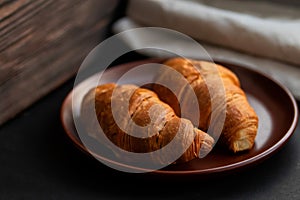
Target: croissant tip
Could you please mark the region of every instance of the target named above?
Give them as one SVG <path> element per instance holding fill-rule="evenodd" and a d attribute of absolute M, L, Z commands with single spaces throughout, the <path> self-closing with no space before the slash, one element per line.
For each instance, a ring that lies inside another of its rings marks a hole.
<path fill-rule="evenodd" d="M 253 146 L 253 142 L 250 142 L 252 141 L 248 138 L 242 138 L 244 139 L 237 140 L 233 142 L 233 147 L 232 149 L 234 153 L 240 152 L 241 151 L 250 150 Z"/>
<path fill-rule="evenodd" d="M 256 135 L 257 129 L 257 127 L 253 125 L 253 126 L 250 127 L 250 126 L 246 129 L 242 129 L 237 132 L 236 135 L 237 137 L 233 142 L 231 146 L 231 150 L 232 149 L 234 153 L 238 152 L 252 149 L 252 148 L 254 145 L 254 140 Z"/>
<path fill-rule="evenodd" d="M 203 143 L 201 145 L 199 153 L 199 158 L 203 158 L 212 150 L 214 142 L 214 139 L 208 135 L 206 134 L 205 138 L 203 139 Z"/>

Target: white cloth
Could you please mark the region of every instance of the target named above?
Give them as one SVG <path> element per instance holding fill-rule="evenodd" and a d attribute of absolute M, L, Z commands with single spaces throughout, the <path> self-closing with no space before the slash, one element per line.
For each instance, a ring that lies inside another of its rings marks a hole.
<path fill-rule="evenodd" d="M 158 26 L 172 29 L 186 34 L 196 39 L 231 48 L 256 55 L 272 58 L 300 65 L 300 14 L 299 9 L 285 8 L 279 7 L 273 4 L 269 4 L 255 1 L 225 0 L 211 0 L 207 1 L 203 0 L 194 1 L 188 0 L 131 0 L 127 10 L 127 15 L 131 18 L 140 23 L 150 26 Z"/>
<path fill-rule="evenodd" d="M 268 74 L 289 88 L 297 99 L 300 99 L 300 14 L 299 10 L 287 7 L 280 7 L 277 5 L 260 2 L 229 0 L 165 0 L 161 1 L 157 0 L 131 0 L 128 6 L 127 12 L 128 18 L 124 18 L 115 23 L 113 28 L 116 33 L 136 27 L 149 26 L 163 27 L 173 29 L 188 35 L 198 40 L 214 60 L 216 59 L 238 63 L 242 63 L 250 67 Z M 168 43 L 171 45 L 178 44 L 179 48 L 183 48 L 185 56 L 194 57 L 196 52 L 191 49 L 186 41 L 175 41 Z M 126 42 L 134 48 L 135 44 L 146 39 L 142 35 L 128 38 Z M 171 40 L 166 36 L 162 36 L 160 41 L 152 41 L 159 43 Z M 160 56 L 161 52 L 150 51 L 151 56 Z"/>

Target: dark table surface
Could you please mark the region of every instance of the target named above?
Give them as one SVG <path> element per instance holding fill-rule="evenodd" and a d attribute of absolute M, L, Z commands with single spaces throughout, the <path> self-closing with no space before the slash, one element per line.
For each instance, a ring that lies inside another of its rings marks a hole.
<path fill-rule="evenodd" d="M 299 123 L 294 134 L 282 149 L 274 155 L 258 165 L 235 173 L 203 178 L 199 177 L 185 178 L 154 177 L 140 174 L 127 174 L 110 169 L 77 149 L 67 137 L 61 124 L 60 117 L 61 104 L 68 93 L 72 90 L 74 80 L 73 78 L 7 123 L 0 127 L 0 199 L 124 199 L 161 199 L 165 198 L 180 199 L 212 199 L 216 198 L 229 199 L 300 199 L 300 128 Z M 121 62 L 129 61 L 134 58 L 130 58 Z"/>

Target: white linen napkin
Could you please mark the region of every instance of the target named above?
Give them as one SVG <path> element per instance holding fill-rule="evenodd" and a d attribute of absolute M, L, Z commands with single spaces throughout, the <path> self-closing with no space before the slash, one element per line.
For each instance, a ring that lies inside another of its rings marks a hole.
<path fill-rule="evenodd" d="M 165 0 L 161 1 L 157 0 L 130 0 L 127 10 L 128 18 L 126 17 L 116 22 L 113 28 L 116 33 L 138 27 L 149 26 L 163 27 L 173 29 L 188 35 L 198 40 L 201 45 L 203 46 L 213 59 L 220 59 L 226 61 L 244 64 L 250 67 L 268 74 L 289 88 L 296 98 L 300 100 L 300 13 L 298 9 L 291 8 L 263 2 L 228 0 Z M 162 36 L 160 41 L 151 41 L 159 43 L 163 42 L 167 45 L 171 45 L 178 44 L 178 47 L 183 49 L 185 56 L 192 57 L 197 57 L 197 54 L 186 41 L 174 41 L 166 36 Z M 126 38 L 125 42 L 133 48 L 146 39 L 143 35 L 135 35 L 134 37 Z M 162 56 L 161 51 L 144 51 L 151 56 Z"/>

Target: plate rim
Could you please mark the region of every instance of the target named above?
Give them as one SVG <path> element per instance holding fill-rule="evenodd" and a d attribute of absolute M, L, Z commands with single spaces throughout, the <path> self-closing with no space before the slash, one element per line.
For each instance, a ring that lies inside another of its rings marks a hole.
<path fill-rule="evenodd" d="M 226 65 L 231 65 L 251 71 L 260 75 L 274 83 L 282 89 L 287 96 L 293 108 L 294 113 L 293 120 L 288 130 L 280 140 L 279 140 L 270 147 L 262 152 L 254 156 L 238 162 L 234 163 L 211 168 L 204 169 L 186 170 L 167 170 L 161 169 L 150 172 L 150 173 L 170 175 L 196 175 L 218 173 L 231 171 L 235 169 L 238 169 L 251 166 L 268 158 L 281 149 L 293 134 L 297 126 L 299 114 L 297 103 L 294 96 L 288 88 L 278 81 L 269 75 L 265 73 L 252 68 L 246 66 L 251 66 L 248 64 L 244 64 L 237 62 L 232 62 L 226 61 L 222 59 L 214 59 L 213 62 L 216 63 L 220 63 L 226 67 Z M 79 149 L 84 153 L 92 157 L 97 156 L 99 159 L 122 166 L 128 167 L 132 169 L 135 168 L 141 171 L 148 171 L 150 170 L 135 167 L 113 161 L 100 155 L 91 155 L 92 153 L 84 146 L 67 126 L 64 121 L 64 113 L 67 108 L 69 100 L 72 105 L 72 97 L 74 89 L 81 83 L 85 81 L 95 74 L 93 74 L 80 82 L 79 84 L 72 88 L 64 99 L 60 111 L 60 119 L 65 133 L 75 146 Z M 128 66 L 132 66 L 140 63 L 157 62 L 161 62 L 167 58 L 147 58 L 144 59 L 128 62 L 115 65 L 106 70 L 107 71 L 113 70 L 124 65 Z"/>

